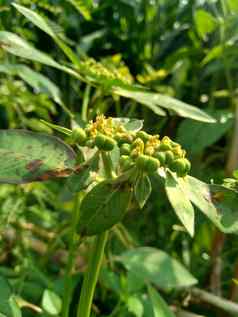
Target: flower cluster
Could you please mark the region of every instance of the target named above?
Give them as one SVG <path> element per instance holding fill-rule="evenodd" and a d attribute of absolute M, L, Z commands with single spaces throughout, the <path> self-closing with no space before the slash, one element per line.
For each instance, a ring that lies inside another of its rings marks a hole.
<path fill-rule="evenodd" d="M 79 128 L 73 130 L 71 138 L 74 142 L 83 146 L 96 147 L 101 151 L 111 152 L 117 145 L 120 150 L 120 170 L 125 171 L 133 167 L 136 167 L 141 170 L 148 173 L 153 173 L 160 167 L 167 168 L 176 173 L 178 177 L 185 177 L 191 168 L 190 163 L 186 157 L 186 153 L 178 143 L 174 142 L 168 137 L 166 136 L 160 139 L 159 135 L 151 135 L 141 130 L 137 132 L 132 131 L 128 131 L 120 121 L 116 121 L 111 118 L 106 118 L 102 115 L 97 117 L 95 121 L 91 121 L 85 129 Z"/>
<path fill-rule="evenodd" d="M 108 68 L 104 65 L 102 63 L 98 62 L 92 58 L 89 58 L 82 62 L 81 63 L 81 68 L 80 70 L 87 75 L 97 76 L 102 77 L 109 80 L 118 80 L 124 83 L 125 84 L 131 84 L 132 80 L 130 76 L 125 72 L 125 67 L 124 69 L 119 71 L 118 69 L 114 68 Z"/>

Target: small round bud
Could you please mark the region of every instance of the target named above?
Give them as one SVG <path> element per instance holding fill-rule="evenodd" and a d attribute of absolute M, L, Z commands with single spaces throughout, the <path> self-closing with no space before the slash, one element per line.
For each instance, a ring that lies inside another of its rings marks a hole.
<path fill-rule="evenodd" d="M 71 139 L 73 143 L 78 143 L 78 144 L 83 146 L 83 144 L 84 146 L 87 140 L 87 136 L 86 133 L 83 128 L 78 127 L 78 128 L 73 129 L 71 136 Z"/>
<path fill-rule="evenodd" d="M 120 158 L 120 165 L 122 170 L 125 171 L 132 167 L 134 164 L 133 160 L 128 156 L 126 155 L 122 155 Z"/>
<path fill-rule="evenodd" d="M 90 148 L 94 148 L 95 144 L 95 141 L 92 139 L 88 139 L 90 140 L 87 140 L 85 145 Z"/>
<path fill-rule="evenodd" d="M 187 165 L 186 165 L 187 163 L 185 159 L 180 159 L 182 158 L 174 160 L 170 166 L 170 168 L 173 172 L 177 172 L 176 173 L 179 177 L 183 177 L 186 176 L 186 171 Z"/>
<path fill-rule="evenodd" d="M 165 166 L 166 162 L 166 152 L 155 152 L 154 155 L 154 157 L 158 159 L 160 161 L 160 165 L 163 166 Z"/>
<path fill-rule="evenodd" d="M 167 151 L 165 152 L 166 160 L 166 164 L 169 165 L 173 162 L 174 158 L 174 155 L 172 151 Z"/>
<path fill-rule="evenodd" d="M 131 151 L 131 145 L 127 143 L 125 143 L 121 145 L 120 150 L 121 155 L 129 155 Z"/>
<path fill-rule="evenodd" d="M 136 133 L 136 137 L 142 139 L 144 143 L 146 143 L 150 137 L 150 135 L 143 131 L 139 131 Z"/>
<path fill-rule="evenodd" d="M 151 157 L 147 155 L 141 155 L 137 157 L 136 164 L 138 168 L 149 173 L 153 173 L 154 172 L 159 168 L 160 164 L 160 162 L 155 158 Z"/>
<path fill-rule="evenodd" d="M 98 133 L 95 138 L 95 144 L 98 148 L 99 150 L 108 151 L 112 151 L 114 147 L 116 144 L 115 140 L 110 137 L 107 136 L 100 133 Z"/>

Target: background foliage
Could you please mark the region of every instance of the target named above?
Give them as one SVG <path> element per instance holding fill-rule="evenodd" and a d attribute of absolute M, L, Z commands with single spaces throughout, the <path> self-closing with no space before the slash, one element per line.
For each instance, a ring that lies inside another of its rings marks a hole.
<path fill-rule="evenodd" d="M 238 0 L 185 1 L 181 0 L 128 0 L 80 1 L 42 0 L 38 1 L 18 0 L 16 4 L 22 5 L 43 17 L 46 24 L 30 16 L 11 1 L 2 1 L 0 7 L 0 128 L 23 128 L 53 134 L 52 128 L 42 123 L 39 119 L 71 128 L 76 122 L 81 125 L 101 113 L 112 116 L 144 119 L 145 131 L 170 136 L 185 148 L 192 163 L 192 175 L 208 182 L 223 183 L 237 191 L 237 173 L 232 176 L 232 172 L 237 168 L 238 154 L 237 55 Z M 155 179 L 155 188 L 142 213 L 135 208 L 111 233 L 94 305 L 94 316 L 128 317 L 171 316 L 223 316 L 228 314 L 223 297 L 237 302 L 238 294 L 236 283 L 238 267 L 237 254 L 238 241 L 235 235 L 224 236 L 200 214 L 196 213 L 195 237 L 191 239 L 173 213 L 162 188 Z M 72 193 L 65 181 L 17 185 L 0 185 L 1 226 L 0 283 L 0 312 L 7 316 L 20 316 L 19 306 L 23 316 L 60 316 L 63 292 L 63 273 L 65 272 L 70 241 L 69 227 L 72 203 Z M 76 250 L 77 258 L 72 278 L 74 286 L 70 315 L 74 316 L 83 273 L 87 262 L 87 251 L 90 244 L 90 238 Z M 199 293 L 202 289 L 218 295 L 214 304 Z M 15 33 L 39 51 L 33 50 L 7 32 Z M 169 97 L 174 97 L 197 108 L 190 108 Z M 144 284 L 144 280 L 155 283 L 153 287 Z M 215 123 L 204 122 L 212 117 L 216 119 Z M 153 255 L 154 263 L 150 263 L 148 254 Z M 141 94 L 133 89 L 143 87 Z M 199 289 L 189 288 L 196 283 Z M 11 297 L 11 306 L 5 305 Z M 160 307 L 165 307 L 161 313 Z"/>

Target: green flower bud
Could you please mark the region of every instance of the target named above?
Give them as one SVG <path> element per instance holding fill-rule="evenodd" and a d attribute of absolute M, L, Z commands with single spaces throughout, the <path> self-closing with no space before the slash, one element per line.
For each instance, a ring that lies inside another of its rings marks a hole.
<path fill-rule="evenodd" d="M 92 139 L 88 139 L 90 140 L 87 140 L 85 145 L 90 148 L 94 148 L 95 144 L 95 141 Z"/>
<path fill-rule="evenodd" d="M 114 147 L 116 144 L 115 140 L 110 137 L 107 136 L 100 133 L 98 133 L 95 138 L 95 144 L 98 148 L 99 150 L 108 151 L 112 151 Z"/>
<path fill-rule="evenodd" d="M 142 139 L 144 143 L 146 143 L 150 137 L 150 135 L 143 131 L 139 131 L 136 133 L 136 137 Z"/>
<path fill-rule="evenodd" d="M 188 160 L 184 159 L 181 158 L 179 159 L 174 160 L 170 166 L 170 168 L 173 172 L 177 172 L 176 173 L 179 177 L 183 177 L 186 176 L 187 172 L 186 171 L 187 167 L 187 163 L 186 161 Z"/>
<path fill-rule="evenodd" d="M 120 158 L 120 164 L 121 168 L 123 171 L 127 170 L 133 166 L 134 164 L 133 160 L 131 159 L 132 158 L 126 155 L 122 155 Z"/>
<path fill-rule="evenodd" d="M 166 160 L 166 164 L 169 165 L 173 162 L 174 158 L 174 155 L 172 151 L 167 151 L 165 152 Z"/>
<path fill-rule="evenodd" d="M 186 174 L 188 174 L 190 172 L 191 168 L 191 164 L 189 160 L 185 158 L 184 159 L 184 160 L 186 168 Z"/>
<path fill-rule="evenodd" d="M 160 161 L 160 165 L 163 166 L 165 166 L 166 162 L 166 152 L 155 152 L 154 155 L 154 157 L 158 159 Z"/>
<path fill-rule="evenodd" d="M 160 167 L 160 163 L 158 159 L 151 157 L 149 157 L 146 164 L 146 169 L 148 173 L 152 173 L 156 172 L 159 167 Z"/>
<path fill-rule="evenodd" d="M 142 170 L 146 172 L 151 173 L 155 172 L 159 167 L 160 166 L 160 162 L 155 158 L 151 157 L 147 155 L 141 155 L 137 157 L 136 163 L 137 167 Z"/>
<path fill-rule="evenodd" d="M 161 151 L 168 151 L 172 149 L 171 145 L 168 143 L 163 143 L 163 142 L 159 145 L 158 150 Z"/>
<path fill-rule="evenodd" d="M 125 143 L 121 145 L 120 150 L 121 155 L 129 155 L 131 151 L 131 145 L 127 143 Z"/>
<path fill-rule="evenodd" d="M 115 140 L 117 141 L 118 145 L 119 146 L 120 146 L 125 143 L 129 143 L 130 144 L 132 143 L 134 138 L 133 137 L 129 132 L 125 132 L 123 133 L 117 133 L 115 136 Z"/>
<path fill-rule="evenodd" d="M 87 136 L 85 130 L 79 127 L 74 129 L 73 130 L 71 135 L 71 139 L 73 143 L 78 143 L 80 145 L 84 146 L 87 140 Z"/>

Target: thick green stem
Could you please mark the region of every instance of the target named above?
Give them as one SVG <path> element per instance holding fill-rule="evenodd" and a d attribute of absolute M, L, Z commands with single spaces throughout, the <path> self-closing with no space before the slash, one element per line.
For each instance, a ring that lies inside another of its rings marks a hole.
<path fill-rule="evenodd" d="M 77 317 L 90 317 L 92 303 L 96 285 L 100 271 L 101 266 L 104 254 L 104 251 L 108 236 L 108 230 L 95 237 L 92 249 L 90 255 L 88 267 L 86 274 L 83 281 L 77 313 Z M 106 177 L 110 180 L 113 176 L 112 165 L 111 160 L 108 153 L 102 152 L 102 158 L 104 166 Z"/>
<path fill-rule="evenodd" d="M 94 244 L 90 256 L 88 269 L 83 282 L 81 293 L 80 300 L 77 313 L 77 317 L 90 317 L 91 309 L 93 298 L 94 293 L 100 270 L 102 261 L 103 260 L 104 250 L 106 243 L 108 235 L 108 231 L 106 231 L 101 234 L 95 237 Z"/>
<path fill-rule="evenodd" d="M 62 312 L 62 317 L 68 317 L 69 315 L 69 311 L 72 292 L 72 280 L 71 275 L 72 271 L 75 261 L 75 255 L 76 247 L 77 247 L 75 243 L 76 241 L 76 227 L 78 220 L 79 216 L 80 202 L 80 198 L 78 194 L 77 193 L 75 199 L 74 204 L 74 208 L 72 218 L 71 228 L 69 237 L 70 241 L 68 260 L 68 262 L 66 268 L 65 278 L 64 285 L 64 294 Z"/>

